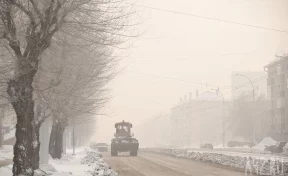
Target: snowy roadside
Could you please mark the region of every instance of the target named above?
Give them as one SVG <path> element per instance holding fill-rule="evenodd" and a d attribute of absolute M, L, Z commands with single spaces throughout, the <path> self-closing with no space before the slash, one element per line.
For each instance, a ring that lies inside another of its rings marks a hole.
<path fill-rule="evenodd" d="M 2 161 L 9 160 L 13 158 L 13 146 L 9 145 L 3 145 L 3 149 L 0 149 L 0 162 Z"/>
<path fill-rule="evenodd" d="M 35 171 L 34 176 L 44 176 L 48 175 L 53 176 L 72 176 L 70 175 L 77 176 L 119 176 L 116 172 L 112 170 L 110 166 L 105 163 L 100 152 L 96 150 L 88 149 L 81 148 L 76 150 L 77 151 L 76 155 L 72 155 L 72 151 L 68 151 L 60 160 L 56 160 L 50 159 L 49 162 L 50 164 L 45 165 L 41 165 L 39 170 Z M 10 166 L 0 167 L 0 175 L 7 176 L 12 176 L 12 165 L 8 165 Z"/>
<path fill-rule="evenodd" d="M 264 157 L 249 156 L 233 155 L 226 154 L 222 153 L 212 152 L 205 151 L 207 152 L 192 151 L 181 149 L 157 149 L 148 148 L 140 150 L 143 152 L 150 152 L 168 155 L 173 157 L 189 159 L 193 160 L 226 166 L 244 171 L 244 172 L 249 174 L 251 172 L 255 174 L 266 175 L 279 175 L 288 174 L 288 161 L 278 156 Z"/>
<path fill-rule="evenodd" d="M 228 152 L 235 153 L 233 154 L 239 153 L 243 154 L 244 153 L 249 153 L 254 155 L 258 154 L 260 155 L 267 154 L 271 154 L 271 152 L 267 151 L 265 151 L 266 146 L 271 146 L 276 144 L 278 142 L 269 137 L 265 137 L 261 142 L 256 145 L 252 147 L 247 146 L 235 147 L 229 147 L 223 148 L 222 144 L 214 147 L 213 150 L 213 152 L 221 153 L 225 153 L 228 154 Z M 204 151 L 202 152 L 208 151 L 212 151 L 208 149 L 197 148 L 193 148 L 185 147 L 187 148 L 180 148 L 192 151 Z M 278 154 L 279 156 L 282 154 Z M 288 149 L 288 144 L 287 147 Z M 288 151 L 287 152 L 288 154 Z"/>
<path fill-rule="evenodd" d="M 119 174 L 113 170 L 112 169 L 103 159 L 103 157 L 101 153 L 97 150 L 96 150 L 91 149 L 86 151 L 87 153 L 87 155 L 81 160 L 81 164 L 88 165 L 91 169 L 86 173 L 88 173 L 92 176 L 119 176 Z"/>
<path fill-rule="evenodd" d="M 10 128 L 10 132 L 6 134 L 4 134 L 4 141 L 8 140 L 16 136 L 15 135 L 16 130 L 15 126 L 13 126 Z"/>

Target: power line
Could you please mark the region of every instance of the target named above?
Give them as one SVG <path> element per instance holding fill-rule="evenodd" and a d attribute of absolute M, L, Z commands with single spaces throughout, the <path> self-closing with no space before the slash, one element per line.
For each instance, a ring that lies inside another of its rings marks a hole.
<path fill-rule="evenodd" d="M 219 86 L 206 83 L 202 82 L 198 82 L 186 80 L 182 79 L 174 78 L 163 76 L 151 74 L 143 73 L 144 72 L 139 72 L 131 70 L 128 72 L 135 73 L 147 76 L 152 77 L 163 79 L 169 80 L 182 82 L 187 83 L 199 85 L 209 87 L 213 87 L 218 88 L 222 87 L 221 91 L 222 90 L 233 89 L 234 86 Z M 250 85 L 250 81 L 248 81 L 244 83 L 239 85 L 235 86 L 234 90 L 231 91 L 239 90 L 239 88 L 242 88 L 247 86 Z M 252 80 L 253 84 L 255 82 L 258 82 L 268 77 L 266 76 L 268 75 L 263 75 L 263 76 L 253 79 Z"/>
<path fill-rule="evenodd" d="M 262 76 L 257 78 L 251 81 L 254 83 L 254 81 L 258 82 L 261 81 L 261 80 L 269 77 L 269 75 L 265 74 L 266 75 L 262 75 Z M 269 72 L 270 76 L 277 74 L 278 71 L 276 70 L 272 72 Z M 243 85 L 245 86 L 250 84 L 250 83 L 248 80 L 246 84 L 244 83 Z M 280 70 L 283 71 L 288 70 L 288 67 L 285 67 L 287 68 Z M 237 89 L 237 87 L 240 88 L 243 86 L 241 84 L 240 86 L 236 86 Z"/>
<path fill-rule="evenodd" d="M 261 81 L 261 80 L 266 78 L 266 75 L 264 78 L 263 76 L 252 80 L 252 83 L 255 83 Z M 211 107 L 205 108 L 200 108 L 204 111 L 208 109 L 212 109 L 217 108 L 222 106 L 217 106 L 219 105 Z M 223 94 L 223 96 L 237 90 L 239 90 L 238 87 L 240 86 L 236 86 L 236 88 L 230 91 Z M 244 87 L 251 86 L 249 85 L 251 84 L 249 80 L 246 84 L 246 85 L 243 86 L 243 84 L 240 85 L 242 89 Z M 219 97 L 219 95 L 215 97 L 208 100 L 202 101 L 203 102 L 208 102 Z M 193 109 L 197 111 L 193 111 L 191 112 L 195 112 L 200 110 L 196 108 L 197 109 Z M 275 71 L 276 73 L 278 72 L 276 71 Z M 286 69 L 288 69 L 287 67 Z"/>
<path fill-rule="evenodd" d="M 148 9 L 156 10 L 166 12 L 175 14 L 188 16 L 196 18 L 200 18 L 202 19 L 215 21 L 225 23 L 242 26 L 248 27 L 262 29 L 277 32 L 288 34 L 288 31 L 274 28 L 265 27 L 256 25 L 248 24 L 237 22 L 226 20 L 221 19 L 217 18 L 204 16 L 193 14 L 182 12 L 171 10 L 154 7 L 144 5 L 136 4 L 132 4 L 132 5 Z"/>
<path fill-rule="evenodd" d="M 203 85 L 205 86 L 206 84 L 201 83 L 197 82 L 190 81 L 179 79 L 166 77 L 155 75 L 143 73 L 139 72 L 131 71 L 129 72 L 132 72 L 148 76 L 158 77 L 159 78 L 171 80 L 185 82 L 195 84 Z M 245 87 L 250 86 L 251 82 L 250 81 L 246 81 L 248 82 L 241 84 L 237 86 L 233 90 L 233 86 L 232 88 L 225 88 L 228 89 L 232 89 L 231 91 L 224 93 L 223 92 L 223 96 L 233 92 L 237 90 L 239 90 L 239 88 L 241 88 Z M 255 83 L 260 81 L 268 77 L 268 75 L 266 74 L 254 79 L 252 79 L 252 83 Z M 217 96 L 208 100 L 202 101 L 200 102 L 208 102 L 219 97 L 220 95 Z M 221 106 L 214 106 L 216 107 L 200 108 L 204 110 L 208 109 L 211 109 L 216 108 Z M 270 76 L 276 74 L 277 74 L 277 69 L 276 71 L 270 72 Z M 216 88 L 220 87 L 218 86 L 207 84 L 208 85 L 206 86 L 213 87 L 218 87 Z M 193 110 L 199 111 L 199 109 L 197 108 Z M 288 67 L 282 70 L 283 71 L 288 69 L 288 68 Z M 194 112 L 196 111 L 191 111 Z M 225 87 L 224 85 L 223 87 Z"/>
<path fill-rule="evenodd" d="M 193 110 L 189 112 L 200 112 L 205 111 L 210 109 L 219 108 L 217 107 L 222 107 L 222 105 L 220 106 L 221 105 L 216 105 L 218 106 L 206 107 L 200 109 L 196 107 L 197 108 L 191 109 Z M 234 91 L 238 90 L 238 88 L 236 88 L 228 92 L 221 94 L 223 95 L 223 99 L 225 94 L 226 95 Z M 208 100 L 202 101 L 199 102 L 208 102 L 214 99 L 219 98 L 219 95 L 215 97 Z M 257 78 L 256 79 L 255 78 L 253 82 L 252 80 L 253 83 L 258 82 L 264 78 L 261 79 Z M 250 83 L 250 82 L 249 80 L 249 84 L 243 86 L 241 87 L 245 87 L 251 84 Z M 238 87 L 237 85 L 236 87 Z"/>
<path fill-rule="evenodd" d="M 170 80 L 175 81 L 183 82 L 193 84 L 202 85 L 200 86 L 215 87 L 231 87 L 229 86 L 218 86 L 205 83 L 203 83 L 191 81 L 181 79 L 168 77 L 162 76 L 151 74 L 144 73 L 140 72 L 136 72 L 136 71 L 129 70 L 129 72 L 135 73 L 147 76 L 154 77 L 162 79 Z"/>

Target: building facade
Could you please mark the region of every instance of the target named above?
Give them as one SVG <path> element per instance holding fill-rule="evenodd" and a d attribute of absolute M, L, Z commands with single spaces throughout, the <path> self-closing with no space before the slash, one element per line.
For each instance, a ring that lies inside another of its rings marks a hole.
<path fill-rule="evenodd" d="M 157 147 L 164 148 L 170 148 L 171 132 L 169 115 L 167 114 L 162 114 L 154 117 L 154 118 L 147 121 L 138 125 L 134 128 L 133 133 L 135 133 L 135 137 L 140 141 L 141 147 L 152 147 L 159 148 Z"/>
<path fill-rule="evenodd" d="M 267 97 L 269 101 L 269 130 L 270 136 L 277 140 L 287 140 L 288 136 L 288 105 L 287 101 L 288 97 L 288 57 L 286 56 L 277 57 L 274 61 L 264 67 L 268 74 L 267 83 Z"/>
<path fill-rule="evenodd" d="M 222 96 L 210 91 L 208 91 L 195 96 L 181 102 L 177 105 L 172 108 L 170 113 L 171 125 L 171 145 L 177 147 L 199 147 L 200 144 L 205 143 L 211 143 L 215 146 L 218 145 L 222 145 L 223 123 L 223 111 L 224 113 L 224 118 L 226 117 L 227 107 L 227 101 L 224 101 L 224 112 L 223 109 L 223 101 Z"/>

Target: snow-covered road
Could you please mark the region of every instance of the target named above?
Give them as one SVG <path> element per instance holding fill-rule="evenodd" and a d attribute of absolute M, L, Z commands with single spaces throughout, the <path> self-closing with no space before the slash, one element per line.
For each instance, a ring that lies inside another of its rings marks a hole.
<path fill-rule="evenodd" d="M 117 171 L 120 175 L 127 176 L 193 176 L 226 176 L 243 176 L 244 173 L 225 168 L 220 168 L 210 164 L 202 163 L 185 159 L 175 158 L 158 154 L 150 153 L 141 153 L 136 157 L 131 157 L 124 154 L 117 157 L 111 157 L 108 153 L 104 154 L 104 159 L 107 163 L 111 165 L 113 169 Z"/>

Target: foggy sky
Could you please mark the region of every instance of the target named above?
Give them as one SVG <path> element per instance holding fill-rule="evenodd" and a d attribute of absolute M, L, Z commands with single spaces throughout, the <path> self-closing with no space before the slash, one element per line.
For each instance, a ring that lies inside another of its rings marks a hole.
<path fill-rule="evenodd" d="M 125 51 L 125 55 L 129 56 L 122 60 L 119 68 L 125 68 L 109 86 L 113 98 L 105 111 L 108 115 L 100 118 L 97 125 L 96 136 L 97 141 L 104 141 L 109 142 L 113 135 L 115 122 L 123 120 L 131 121 L 136 126 L 160 113 L 165 113 L 175 104 L 179 102 L 179 98 L 190 92 L 194 93 L 197 88 L 201 91 L 212 88 L 180 81 L 203 82 L 223 88 L 231 87 L 231 71 L 263 71 L 263 67 L 274 59 L 275 52 L 288 51 L 288 33 L 284 33 L 226 23 L 156 10 L 140 7 L 136 7 L 139 16 L 141 16 L 142 23 L 136 27 L 141 32 L 146 31 L 137 40 L 132 47 Z M 138 0 L 135 4 L 187 13 L 205 17 L 209 17 L 258 26 L 288 31 L 288 0 L 180 0 L 176 1 L 158 0 Z M 231 89 L 224 89 L 223 93 L 231 92 Z M 226 93 L 225 98 L 229 99 L 231 95 Z"/>

